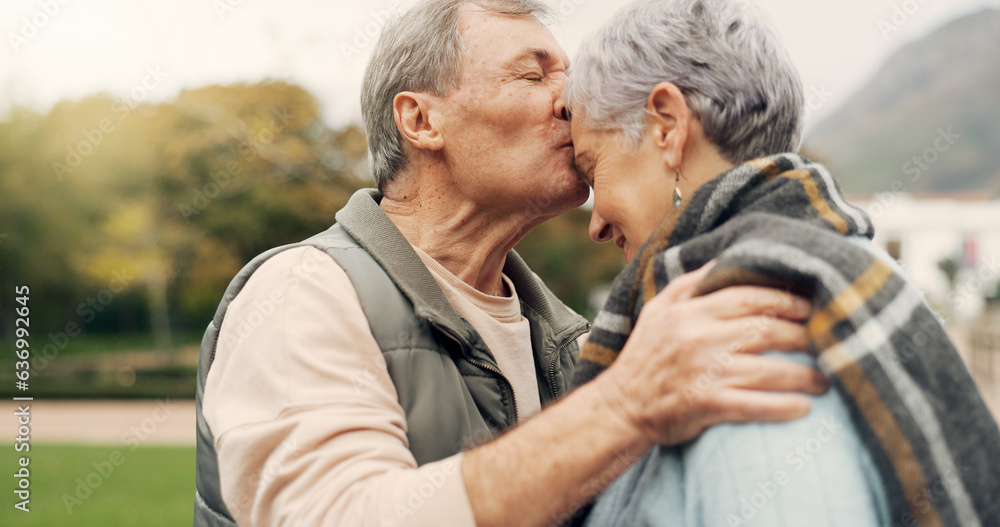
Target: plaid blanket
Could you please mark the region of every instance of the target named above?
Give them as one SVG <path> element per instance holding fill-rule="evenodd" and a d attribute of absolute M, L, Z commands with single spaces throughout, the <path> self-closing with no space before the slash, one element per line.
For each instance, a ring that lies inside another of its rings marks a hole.
<path fill-rule="evenodd" d="M 807 324 L 813 356 L 847 404 L 858 433 L 874 459 L 886 490 L 892 524 L 928 526 L 1000 526 L 1000 431 L 939 320 L 923 301 L 921 293 L 869 247 L 874 228 L 865 214 L 845 201 L 835 182 L 823 167 L 797 155 L 786 154 L 751 161 L 724 173 L 699 188 L 690 203 L 662 223 L 633 260 L 619 276 L 582 352 L 573 384 L 586 383 L 610 365 L 622 348 L 643 306 L 671 280 L 716 258 L 717 264 L 697 289 L 701 295 L 735 284 L 762 285 L 790 290 L 813 300 L 813 312 Z"/>

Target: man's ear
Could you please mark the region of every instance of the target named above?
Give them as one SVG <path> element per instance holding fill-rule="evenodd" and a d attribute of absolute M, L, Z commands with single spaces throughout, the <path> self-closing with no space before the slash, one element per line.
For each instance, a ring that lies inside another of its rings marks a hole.
<path fill-rule="evenodd" d="M 654 86 L 647 99 L 647 113 L 651 119 L 651 132 L 656 145 L 662 149 L 664 161 L 670 169 L 676 170 L 680 167 L 683 161 L 684 148 L 688 140 L 690 126 L 692 121 L 692 113 L 683 94 L 677 86 L 667 81 Z"/>
<path fill-rule="evenodd" d="M 404 141 L 419 149 L 432 150 L 441 150 L 444 146 L 444 138 L 431 115 L 432 109 L 432 100 L 427 94 L 411 92 L 400 92 L 395 97 L 393 103 L 393 110 L 395 123 Z"/>

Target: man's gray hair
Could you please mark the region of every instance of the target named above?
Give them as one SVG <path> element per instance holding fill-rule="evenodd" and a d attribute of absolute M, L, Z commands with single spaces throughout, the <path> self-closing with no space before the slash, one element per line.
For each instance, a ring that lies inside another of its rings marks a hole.
<path fill-rule="evenodd" d="M 369 164 L 378 189 L 383 190 L 406 165 L 401 136 L 394 121 L 393 100 L 397 94 L 404 91 L 427 92 L 443 97 L 457 87 L 462 77 L 462 59 L 467 51 L 459 30 L 460 9 L 467 4 L 473 4 L 489 12 L 507 15 L 542 18 L 552 14 L 548 6 L 537 0 L 422 0 L 401 16 L 389 22 L 384 28 L 369 61 L 364 77 L 361 98 L 361 107 L 368 139 Z"/>
<path fill-rule="evenodd" d="M 571 67 L 565 95 L 569 108 L 591 128 L 618 131 L 625 144 L 638 145 L 645 129 L 648 95 L 660 82 L 671 82 L 680 89 L 694 115 L 701 123 L 708 138 L 728 161 L 737 163 L 772 154 L 797 151 L 802 132 L 803 89 L 797 72 L 783 47 L 767 25 L 741 1 L 721 0 L 642 0 L 621 10 L 603 27 L 584 41 Z"/>

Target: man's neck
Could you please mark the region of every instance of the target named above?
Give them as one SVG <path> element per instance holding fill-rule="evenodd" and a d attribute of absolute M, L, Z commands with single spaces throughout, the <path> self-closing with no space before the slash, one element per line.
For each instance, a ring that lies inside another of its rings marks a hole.
<path fill-rule="evenodd" d="M 432 184 L 412 185 L 401 182 L 387 192 L 380 203 L 380 207 L 408 241 L 425 252 L 457 277 L 483 293 L 503 297 L 506 293 L 501 277 L 507 253 L 534 227 L 542 221 L 485 209 L 480 205 L 448 189 L 441 189 Z"/>

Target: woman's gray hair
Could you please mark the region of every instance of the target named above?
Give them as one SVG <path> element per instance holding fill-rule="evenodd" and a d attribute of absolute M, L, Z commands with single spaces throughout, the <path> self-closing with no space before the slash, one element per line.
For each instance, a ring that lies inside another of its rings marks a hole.
<path fill-rule="evenodd" d="M 591 128 L 618 131 L 627 144 L 638 145 L 645 129 L 648 95 L 660 82 L 671 82 L 680 89 L 693 113 L 702 125 L 707 137 L 731 163 L 741 163 L 758 157 L 797 150 L 802 132 L 803 89 L 797 72 L 783 47 L 767 25 L 741 1 L 721 0 L 641 0 L 618 12 L 606 25 L 584 41 L 571 67 L 565 95 L 569 108 Z"/>
<path fill-rule="evenodd" d="M 467 4 L 473 4 L 489 12 L 515 16 L 549 17 L 551 10 L 539 0 L 423 0 L 385 26 L 370 59 L 364 77 L 361 98 L 361 107 L 368 139 L 369 164 L 378 189 L 383 190 L 406 164 L 401 137 L 394 120 L 393 101 L 396 95 L 404 91 L 427 92 L 443 97 L 459 85 L 462 74 L 462 59 L 466 51 L 459 29 L 460 9 Z"/>

